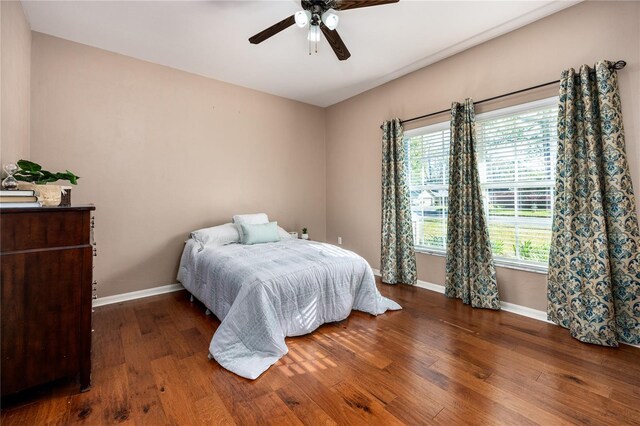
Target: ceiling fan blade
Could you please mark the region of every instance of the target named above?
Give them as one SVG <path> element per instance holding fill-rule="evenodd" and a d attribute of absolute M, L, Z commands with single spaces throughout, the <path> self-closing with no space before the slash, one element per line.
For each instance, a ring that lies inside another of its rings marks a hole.
<path fill-rule="evenodd" d="M 254 44 L 258 44 L 291 26 L 295 23 L 295 16 L 293 15 L 288 17 L 264 30 L 256 34 L 249 39 L 250 43 Z"/>
<path fill-rule="evenodd" d="M 389 4 L 396 3 L 400 0 L 337 0 L 334 9 L 339 10 L 346 10 L 358 8 L 368 7 Z"/>
<path fill-rule="evenodd" d="M 341 38 L 336 30 L 331 30 L 327 27 L 321 21 L 320 27 L 324 35 L 334 51 L 339 60 L 342 61 L 348 59 L 351 55 Z"/>

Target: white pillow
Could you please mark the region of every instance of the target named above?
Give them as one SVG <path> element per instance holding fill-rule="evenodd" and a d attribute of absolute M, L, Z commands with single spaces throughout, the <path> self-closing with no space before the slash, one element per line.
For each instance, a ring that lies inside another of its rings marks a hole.
<path fill-rule="evenodd" d="M 279 234 L 281 240 L 290 239 L 294 238 L 291 234 L 282 228 L 278 226 L 278 230 Z"/>
<path fill-rule="evenodd" d="M 258 213 L 254 214 L 250 214 L 234 215 L 232 220 L 235 225 L 238 221 L 242 222 L 246 224 L 261 224 L 268 223 L 268 217 L 266 213 Z"/>
<path fill-rule="evenodd" d="M 240 236 L 235 225 L 231 223 L 221 225 L 202 229 L 191 232 L 191 237 L 203 245 L 213 244 L 218 245 L 223 245 L 240 242 Z"/>
<path fill-rule="evenodd" d="M 258 213 L 255 214 L 234 215 L 232 220 L 236 227 L 241 242 L 243 239 L 243 233 L 241 225 L 244 224 L 263 224 L 270 223 L 267 214 L 263 213 Z"/>

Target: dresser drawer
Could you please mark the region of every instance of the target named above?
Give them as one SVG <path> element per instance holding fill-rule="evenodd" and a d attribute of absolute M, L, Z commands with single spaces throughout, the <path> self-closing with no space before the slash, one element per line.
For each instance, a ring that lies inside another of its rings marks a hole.
<path fill-rule="evenodd" d="M 26 252 L 0 255 L 1 297 L 1 320 L 2 342 L 1 386 L 3 395 L 11 393 L 63 377 L 70 377 L 77 374 L 80 357 L 80 336 L 81 312 L 83 305 L 91 303 L 87 296 L 82 300 L 83 293 L 88 296 L 89 291 L 83 292 L 83 286 L 88 287 L 83 272 L 83 263 L 85 258 L 91 259 L 91 247 Z"/>
<path fill-rule="evenodd" d="M 90 211 L 56 211 L 44 213 L 39 211 L 14 213 L 4 210 L 0 216 L 0 225 L 2 229 L 0 247 L 3 252 L 82 245 L 90 243 L 90 230 L 89 225 Z"/>

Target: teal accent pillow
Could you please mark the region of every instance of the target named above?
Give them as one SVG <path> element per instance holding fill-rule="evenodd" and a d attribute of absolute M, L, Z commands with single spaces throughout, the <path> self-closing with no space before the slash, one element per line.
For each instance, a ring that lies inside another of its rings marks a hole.
<path fill-rule="evenodd" d="M 259 224 L 241 224 L 242 230 L 243 231 L 242 244 L 248 245 L 280 241 L 280 237 L 277 222 L 269 222 L 271 223 Z"/>

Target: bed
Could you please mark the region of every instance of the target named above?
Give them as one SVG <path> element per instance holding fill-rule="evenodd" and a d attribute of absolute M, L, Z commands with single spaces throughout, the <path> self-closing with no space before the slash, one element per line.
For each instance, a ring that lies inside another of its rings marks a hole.
<path fill-rule="evenodd" d="M 208 355 L 229 371 L 249 379 L 255 379 L 288 352 L 284 337 L 308 334 L 324 323 L 339 321 L 347 318 L 353 309 L 376 315 L 401 308 L 396 302 L 382 296 L 377 289 L 371 268 L 363 258 L 354 253 L 329 244 L 284 237 L 278 242 L 249 245 L 234 243 L 205 243 L 191 237 L 186 243 L 179 268 L 178 279 L 187 290 L 219 318 L 221 322 L 210 343 Z"/>

